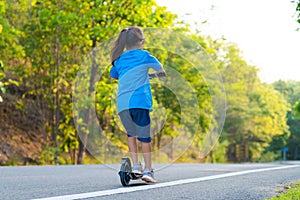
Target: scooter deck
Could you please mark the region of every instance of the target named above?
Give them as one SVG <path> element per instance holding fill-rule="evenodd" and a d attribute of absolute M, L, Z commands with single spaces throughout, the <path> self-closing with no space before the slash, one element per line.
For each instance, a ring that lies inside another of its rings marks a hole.
<path fill-rule="evenodd" d="M 132 172 L 129 172 L 129 175 L 132 180 L 134 180 L 141 179 L 143 175 L 144 174 L 136 174 Z"/>
<path fill-rule="evenodd" d="M 144 174 L 136 174 L 132 172 L 125 172 L 127 177 L 128 175 L 130 179 L 133 180 L 141 179 L 143 175 Z M 119 171 L 119 175 L 121 175 L 121 173 L 123 172 Z"/>

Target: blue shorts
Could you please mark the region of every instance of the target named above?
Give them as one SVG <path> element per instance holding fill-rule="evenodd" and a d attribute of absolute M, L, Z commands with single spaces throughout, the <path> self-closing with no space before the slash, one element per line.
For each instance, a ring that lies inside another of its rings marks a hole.
<path fill-rule="evenodd" d="M 120 118 L 124 127 L 125 127 L 128 137 L 137 137 L 139 141 L 148 143 L 151 142 L 150 129 L 150 111 L 146 109 L 132 108 L 134 109 L 125 110 L 119 113 Z"/>

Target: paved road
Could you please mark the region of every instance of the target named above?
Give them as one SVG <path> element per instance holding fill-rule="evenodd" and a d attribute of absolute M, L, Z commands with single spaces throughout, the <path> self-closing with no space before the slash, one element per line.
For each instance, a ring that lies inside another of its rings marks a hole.
<path fill-rule="evenodd" d="M 118 165 L 108 165 L 56 166 L 14 167 L 0 167 L 0 200 L 25 200 L 60 196 L 52 199 L 75 199 L 93 197 L 93 199 L 145 199 L 218 199 L 264 199 L 276 195 L 276 191 L 282 188 L 285 184 L 300 181 L 300 163 L 292 163 L 278 164 L 274 163 L 272 164 L 176 164 L 164 168 L 160 165 L 156 165 L 156 177 L 159 183 L 152 185 L 148 185 L 140 181 L 131 182 L 132 186 L 125 188 L 121 186 L 117 172 Z M 65 195 L 74 195 L 72 196 L 63 196 Z"/>

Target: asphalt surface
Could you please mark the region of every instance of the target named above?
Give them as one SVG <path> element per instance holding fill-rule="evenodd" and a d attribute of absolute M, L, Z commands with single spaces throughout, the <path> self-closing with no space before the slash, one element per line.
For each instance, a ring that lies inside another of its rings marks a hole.
<path fill-rule="evenodd" d="M 119 190 L 120 189 L 133 190 L 118 194 L 110 193 L 101 197 L 95 197 L 91 199 L 141 199 L 145 200 L 150 199 L 248 199 L 265 199 L 273 196 L 287 184 L 300 181 L 300 163 L 286 163 L 282 164 L 278 163 L 262 164 L 188 164 L 160 165 L 154 165 L 156 169 L 155 176 L 159 183 L 155 184 L 156 188 L 148 188 L 149 185 L 139 180 L 131 182 L 131 186 L 124 188 L 121 184 L 117 172 L 120 165 L 91 165 L 69 166 L 43 166 L 21 167 L 0 167 L 0 200 L 26 200 L 60 196 L 60 199 L 67 199 L 62 195 L 71 195 L 85 193 L 97 192 L 103 195 L 103 192 Z M 292 167 L 290 168 L 269 170 L 267 171 L 254 171 L 260 169 L 270 169 L 276 167 Z M 194 179 L 199 177 L 202 180 L 186 183 L 180 183 L 185 180 Z M 235 172 L 247 172 L 252 169 L 249 173 L 239 174 Z M 147 188 L 138 191 L 134 191 L 145 187 Z M 174 181 L 179 181 L 173 186 Z M 171 182 L 171 185 L 163 185 Z M 221 177 L 224 175 L 228 175 L 228 177 Z M 212 177 L 211 179 L 206 177 Z"/>

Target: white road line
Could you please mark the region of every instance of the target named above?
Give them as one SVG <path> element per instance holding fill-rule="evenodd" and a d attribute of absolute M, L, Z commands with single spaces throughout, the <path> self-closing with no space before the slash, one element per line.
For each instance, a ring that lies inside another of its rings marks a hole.
<path fill-rule="evenodd" d="M 106 196 L 116 194 L 134 192 L 144 190 L 148 190 L 158 188 L 167 187 L 184 184 L 192 183 L 211 180 L 223 178 L 227 177 L 231 177 L 241 175 L 260 172 L 276 170 L 300 167 L 300 165 L 291 165 L 287 166 L 283 166 L 279 167 L 267 168 L 258 169 L 235 172 L 228 173 L 203 177 L 187 179 L 174 181 L 169 182 L 159 183 L 152 185 L 148 185 L 136 187 L 124 187 L 116 189 L 100 191 L 96 192 L 85 193 L 69 195 L 51 197 L 47 198 L 35 199 L 33 200 L 73 200 L 90 198 L 97 197 Z"/>

